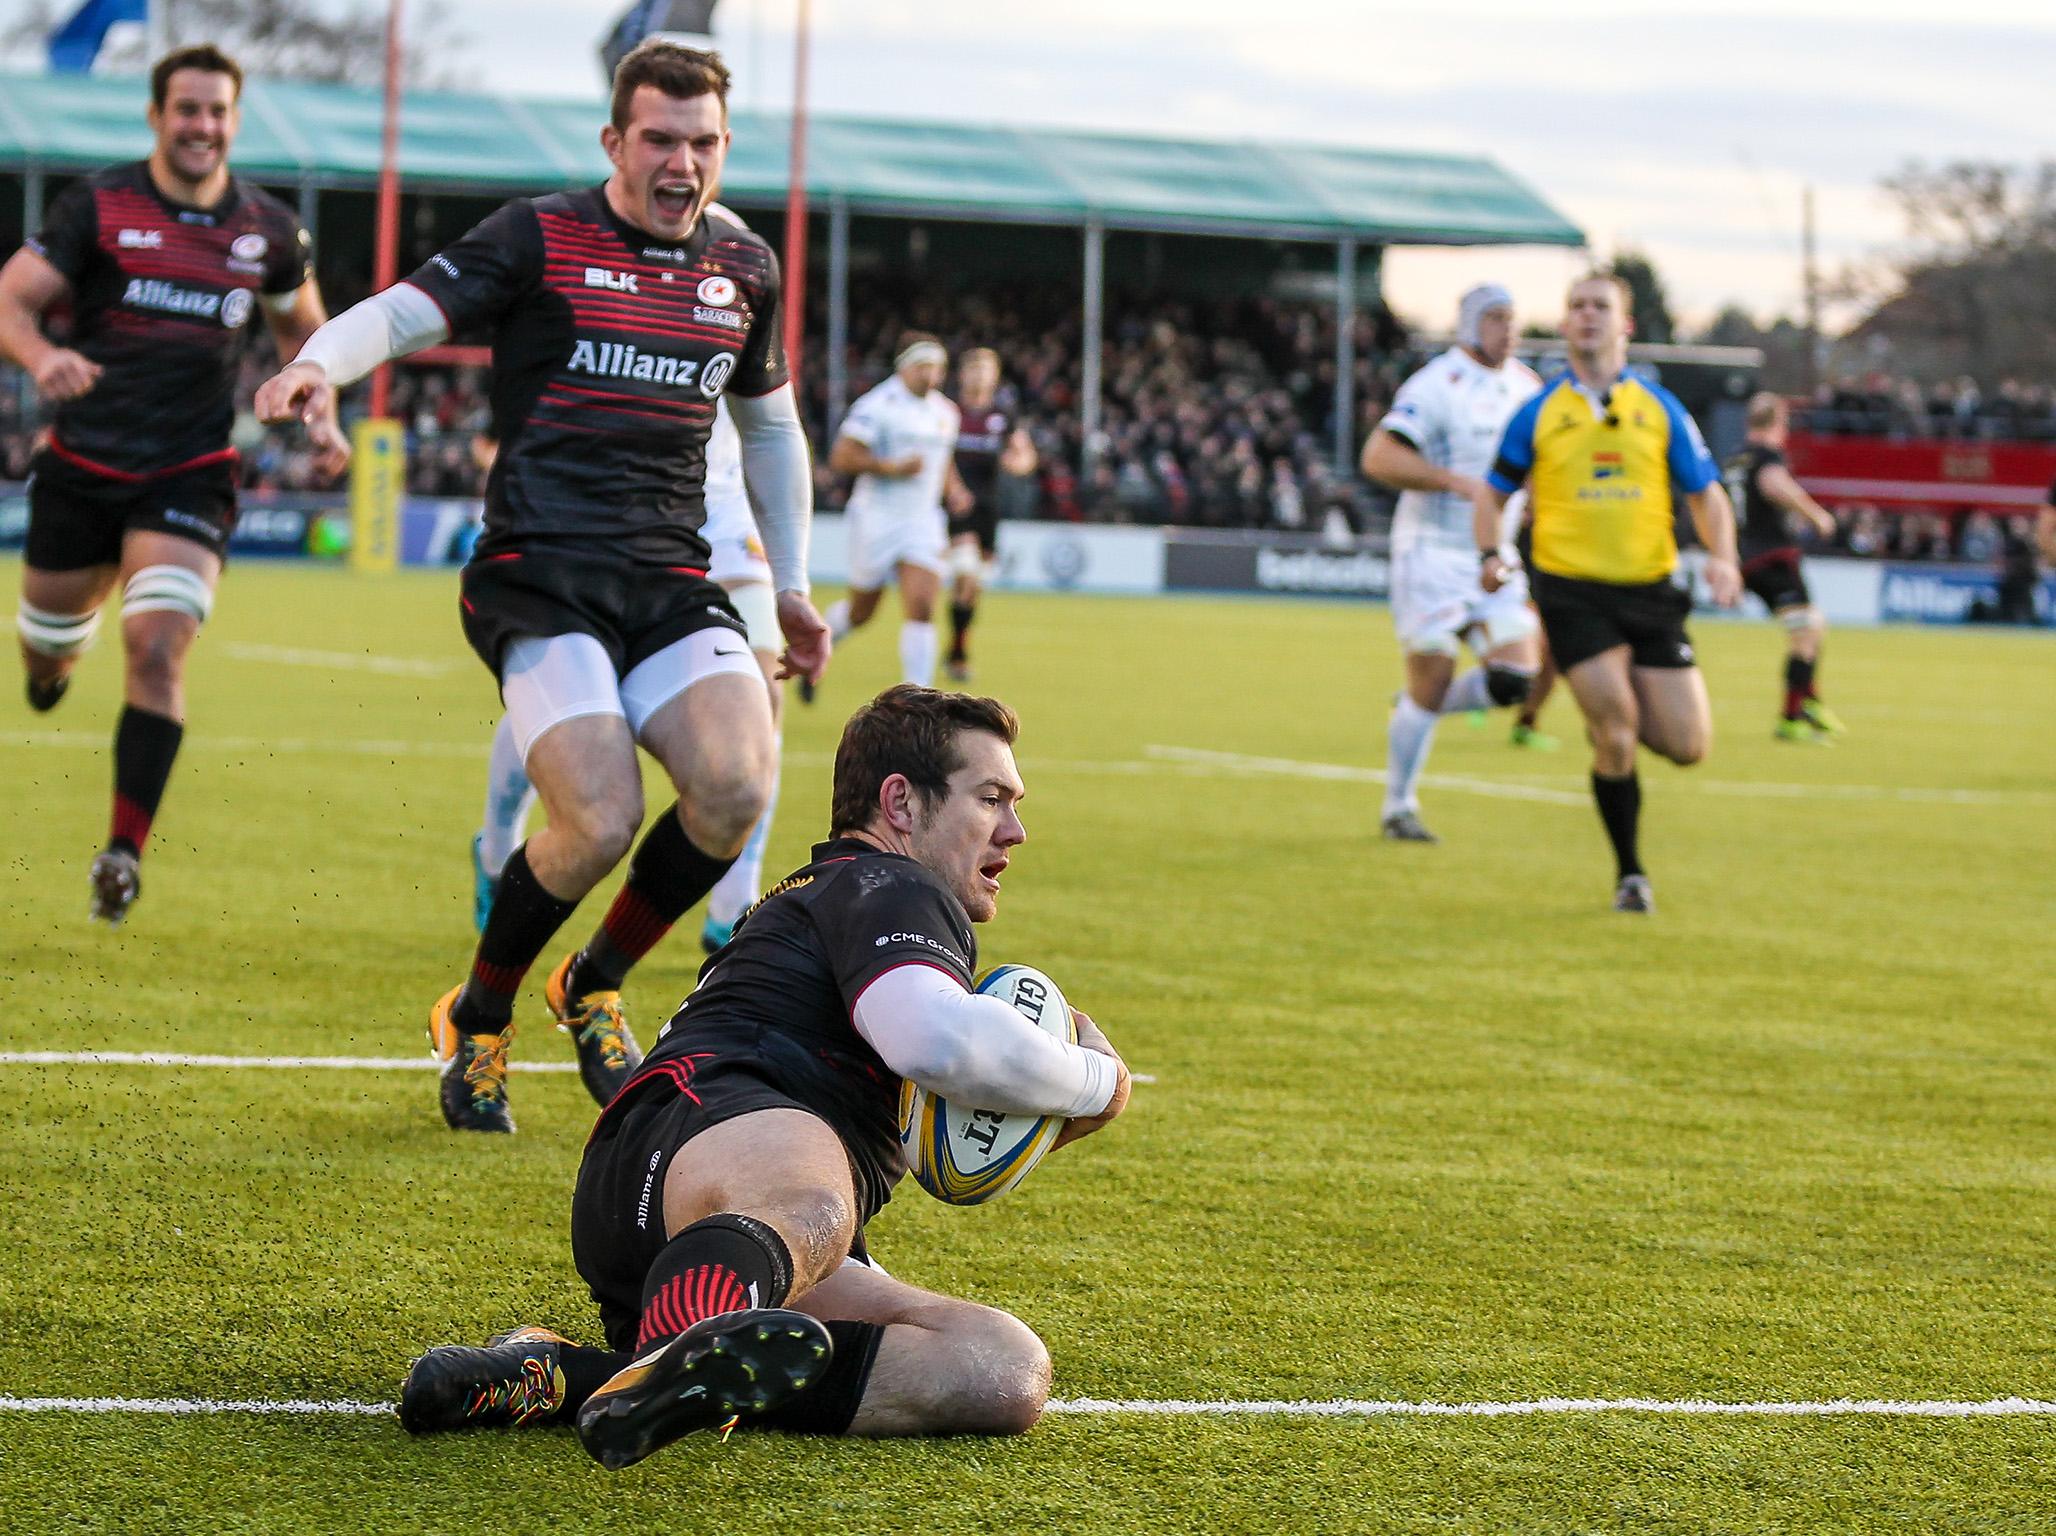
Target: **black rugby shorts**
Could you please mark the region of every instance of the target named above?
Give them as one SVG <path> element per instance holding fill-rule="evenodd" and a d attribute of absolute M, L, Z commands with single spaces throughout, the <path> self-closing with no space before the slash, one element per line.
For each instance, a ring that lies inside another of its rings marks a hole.
<path fill-rule="evenodd" d="M 725 591 L 697 570 L 548 552 L 516 552 L 474 559 L 464 569 L 461 580 L 461 615 L 465 637 L 496 678 L 500 677 L 507 647 L 514 639 L 578 633 L 593 637 L 605 649 L 618 677 L 624 677 L 647 658 L 700 630 L 718 625 L 746 638 L 746 628 Z"/>
<path fill-rule="evenodd" d="M 1628 645 L 1634 666 L 1661 669 L 1682 669 L 1696 664 L 1686 625 L 1691 605 L 1690 593 L 1666 579 L 1646 584 L 1622 585 L 1564 577 L 1536 570 L 1530 572 L 1530 590 L 1557 666 L 1564 671 L 1617 646 Z"/>
<path fill-rule="evenodd" d="M 45 449 L 34 457 L 28 489 L 29 519 L 23 559 L 31 569 L 65 571 L 121 563 L 123 537 L 132 530 L 167 534 L 194 542 L 224 557 L 237 515 L 236 464 L 228 458 L 165 475 L 131 480 L 101 475 Z"/>
<path fill-rule="evenodd" d="M 950 514 L 948 521 L 948 538 L 954 542 L 968 535 L 975 535 L 982 553 L 988 560 L 996 557 L 997 549 L 998 511 L 996 505 L 987 498 L 979 498 L 971 510 L 963 514 Z"/>
<path fill-rule="evenodd" d="M 662 1211 L 663 1184 L 671 1157 L 696 1135 L 726 1121 L 761 1110 L 784 1108 L 816 1113 L 754 1071 L 747 1060 L 715 1055 L 693 1061 L 677 1059 L 648 1068 L 603 1112 L 587 1145 L 575 1185 L 571 1226 L 574 1263 L 599 1308 L 609 1348 L 626 1351 L 634 1346 L 648 1271 L 667 1242 Z M 851 1247 L 851 1257 L 869 1261 L 861 1225 Z"/>
<path fill-rule="evenodd" d="M 1810 606 L 1811 598 L 1804 579 L 1799 553 L 1792 551 L 1779 551 L 1752 559 L 1743 565 L 1742 572 L 1746 589 L 1763 601 L 1774 614 L 1789 608 Z"/>

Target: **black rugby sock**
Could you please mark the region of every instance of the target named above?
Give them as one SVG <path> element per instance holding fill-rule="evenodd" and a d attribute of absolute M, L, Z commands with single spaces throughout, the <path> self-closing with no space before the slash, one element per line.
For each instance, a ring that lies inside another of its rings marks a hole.
<path fill-rule="evenodd" d="M 558 1408 L 549 1415 L 550 1422 L 571 1423 L 589 1398 L 614 1375 L 632 1363 L 635 1356 L 629 1353 L 576 1345 L 562 1345 L 558 1351 L 558 1362 L 563 1374 L 565 1386 L 563 1398 Z"/>
<path fill-rule="evenodd" d="M 645 1278 L 642 1314 L 634 1351 L 639 1355 L 673 1338 L 705 1318 L 740 1309 L 782 1306 L 791 1288 L 792 1263 L 788 1247 L 775 1229 L 751 1216 L 723 1212 L 690 1225 L 670 1241 L 658 1255 Z"/>
<path fill-rule="evenodd" d="M 139 856 L 161 801 L 182 738 L 184 725 L 174 719 L 127 704 L 119 717 L 114 740 L 114 794 L 109 846 Z"/>
<path fill-rule="evenodd" d="M 950 617 L 952 633 L 952 643 L 948 660 L 960 663 L 967 659 L 966 642 L 967 636 L 975 615 L 975 604 L 953 602 L 950 606 Z"/>
<path fill-rule="evenodd" d="M 1817 697 L 1815 685 L 1818 662 L 1792 655 L 1787 658 L 1785 668 L 1786 718 L 1798 718 L 1802 715 L 1804 702 Z"/>
<path fill-rule="evenodd" d="M 578 902 L 558 899 L 542 886 L 528 863 L 525 844 L 512 854 L 503 868 L 498 891 L 475 954 L 473 968 L 452 1011 L 452 1020 L 463 1033 L 500 1033 L 511 1021 L 513 1002 L 525 975 L 552 937 L 575 910 Z"/>
<path fill-rule="evenodd" d="M 886 1328 L 879 1324 L 835 1319 L 826 1323 L 834 1351 L 829 1368 L 815 1384 L 752 1422 L 794 1433 L 837 1435 L 847 1433 L 860 1405 Z"/>
<path fill-rule="evenodd" d="M 565 990 L 573 1000 L 595 992 L 618 991 L 629 970 L 660 941 L 666 932 L 714 887 L 736 860 L 711 856 L 691 843 L 674 804 L 648 831 L 631 859 L 627 880 L 604 917 L 599 928 L 572 965 Z"/>
<path fill-rule="evenodd" d="M 1638 858 L 1637 837 L 1641 796 L 1638 776 L 1634 772 L 1622 778 L 1609 778 L 1593 772 L 1591 780 L 1595 801 L 1616 856 L 1618 879 L 1645 873 Z"/>

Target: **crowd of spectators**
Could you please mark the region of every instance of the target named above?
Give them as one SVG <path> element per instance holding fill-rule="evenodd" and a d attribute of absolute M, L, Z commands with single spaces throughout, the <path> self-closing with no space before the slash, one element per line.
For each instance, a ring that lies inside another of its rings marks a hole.
<path fill-rule="evenodd" d="M 1070 294 L 1025 285 L 1015 290 L 889 294 L 854 316 L 845 372 L 850 399 L 885 377 L 901 330 L 932 330 L 955 351 L 988 344 L 1003 358 L 1002 403 L 1015 411 L 1040 451 L 1035 475 L 1001 483 L 1004 516 L 1207 527 L 1309 530 L 1342 537 L 1379 528 L 1391 498 L 1334 467 L 1332 436 L 1335 338 L 1332 307 L 1270 299 L 1111 303 L 1103 359 L 1103 432 L 1088 473 L 1079 423 L 1082 363 L 1079 316 Z M 1881 378 L 1826 386 L 1798 424 L 1817 431 L 2056 440 L 2056 390 L 2005 383 L 1987 399 L 1969 379 L 1931 391 Z M 491 429 L 484 369 L 404 366 L 394 370 L 393 411 L 408 429 L 409 490 L 418 495 L 477 496 L 484 482 L 477 442 Z M 1837 510 L 1837 531 L 1821 550 L 1863 558 L 1958 560 L 1982 564 L 2001 558 L 2011 526 L 2004 514 L 1891 512 L 1860 503 Z M 236 435 L 247 490 L 292 492 L 323 489 L 300 435 L 262 427 L 246 409 L 251 390 L 273 365 L 266 338 L 246 363 Z M 1362 441 L 1420 356 L 1389 312 L 1376 308 L 1357 320 L 1354 441 Z M 16 372 L 0 371 L 0 478 L 22 478 L 38 423 L 34 394 Z M 817 445 L 832 440 L 825 367 L 808 367 L 802 405 Z M 827 471 L 825 451 L 816 457 L 820 504 L 838 507 L 848 489 Z M 351 395 L 351 410 L 363 409 L 362 387 Z"/>
<path fill-rule="evenodd" d="M 1876 372 L 1862 379 L 1840 378 L 1821 384 L 1810 404 L 1795 415 L 1794 426 L 1823 434 L 1911 439 L 2056 442 L 2056 384 L 2005 380 L 1987 394 L 1970 376 L 1929 385 Z"/>

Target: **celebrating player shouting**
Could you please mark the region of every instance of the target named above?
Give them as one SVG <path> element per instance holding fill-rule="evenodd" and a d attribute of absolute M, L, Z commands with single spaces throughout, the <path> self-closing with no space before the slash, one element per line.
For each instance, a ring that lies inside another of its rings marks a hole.
<path fill-rule="evenodd" d="M 1564 329 L 1571 365 L 1517 412 L 1506 428 L 1493 469 L 1475 497 L 1473 530 L 1485 589 L 1497 590 L 1514 572 L 1501 549 L 1501 515 L 1508 500 L 1525 482 L 1530 492 L 1533 593 L 1552 652 L 1585 717 L 1594 750 L 1592 790 L 1617 860 L 1616 911 L 1652 912 L 1653 890 L 1639 859 L 1640 784 L 1636 772 L 1637 742 L 1682 766 L 1703 760 L 1712 742 L 1711 708 L 1685 627 L 1690 594 L 1675 582 L 1674 486 L 1682 493 L 1709 554 L 1705 575 L 1716 602 L 1731 606 L 1740 596 L 1733 513 L 1711 456 L 1690 417 L 1670 392 L 1626 372 L 1626 347 L 1632 326 L 1630 290 L 1614 275 L 1594 272 L 1570 286 Z"/>
<path fill-rule="evenodd" d="M 863 1232 L 905 1170 L 896 1128 L 901 1081 L 907 1078 L 962 1103 L 1069 1119 L 1058 1146 L 1102 1127 L 1126 1107 L 1130 1076 L 1092 1020 L 1077 1013 L 1078 1046 L 1048 1036 L 1002 1001 L 973 992 L 975 925 L 995 916 L 1001 876 L 1023 840 L 1013 712 L 993 700 L 899 685 L 857 712 L 845 728 L 834 765 L 830 840 L 747 915 L 637 1073 L 602 1114 L 586 1149 L 572 1208 L 572 1254 L 600 1309 L 609 1348 L 584 1348 L 541 1328 L 521 1328 L 481 1348 L 442 1345 L 414 1362 L 401 1392 L 400 1420 L 412 1432 L 573 1420 L 593 1457 L 618 1469 L 689 1432 L 737 1420 L 830 1434 L 1014 1433 L 1035 1423 L 1050 1390 L 1049 1356 L 1037 1336 L 1011 1315 L 900 1283 L 869 1263 Z"/>
<path fill-rule="evenodd" d="M 1493 592 L 1481 586 L 1472 532 L 1472 501 L 1509 418 L 1541 388 L 1538 376 L 1511 355 L 1515 333 L 1511 293 L 1498 284 L 1469 289 L 1460 300 L 1456 345 L 1407 379 L 1363 453 L 1362 469 L 1369 476 L 1402 491 L 1392 531 L 1392 612 L 1405 659 L 1406 681 L 1388 723 L 1387 789 L 1380 827 L 1387 840 L 1435 842 L 1419 815 L 1417 789 L 1439 715 L 1521 704 L 1534 684 L 1540 660 L 1526 584 L 1517 570 Z M 1455 679 L 1456 658 L 1467 642 L 1484 663 Z"/>
<path fill-rule="evenodd" d="M 58 410 L 49 441 L 33 462 L 19 627 L 30 706 L 46 712 L 60 701 L 118 580 L 123 590 L 124 706 L 115 731 L 113 829 L 91 870 L 93 916 L 118 924 L 140 892 L 139 862 L 183 736 L 185 658 L 211 608 L 236 510 L 236 452 L 229 444 L 235 380 L 253 316 L 260 309 L 281 357 L 290 359 L 324 319 L 305 234 L 292 210 L 231 174 L 227 161 L 240 124 L 241 69 L 227 54 L 205 44 L 168 53 L 152 70 L 148 120 L 156 141 L 148 159 L 103 170 L 66 189 L 53 203 L 45 227 L 0 269 L 0 355 L 20 365 Z M 72 310 L 71 346 L 57 346 L 40 334 L 40 318 L 59 305 Z M 333 474 L 344 458 L 331 447 L 319 467 Z"/>
<path fill-rule="evenodd" d="M 777 261 L 759 237 L 710 211 L 728 148 L 726 69 L 716 55 L 652 40 L 621 61 L 602 143 L 615 169 L 603 187 L 511 202 L 407 280 L 324 326 L 299 361 L 260 390 L 260 414 L 273 421 L 325 410 L 334 390 L 384 362 L 471 327 L 491 328 L 493 413 L 502 441 L 488 485 L 485 532 L 462 579 L 465 635 L 494 674 L 549 822 L 508 859 L 467 980 L 433 1008 L 430 1036 L 451 1059 L 441 1087 L 444 1116 L 457 1129 L 512 1131 L 505 1076 L 513 1000 L 526 973 L 581 898 L 629 851 L 644 816 L 637 743 L 662 763 L 681 797 L 636 847 L 626 882 L 590 943 L 555 968 L 545 989 L 552 1015 L 574 1036 L 588 1088 L 604 1104 L 640 1061 L 617 995 L 626 972 L 729 868 L 767 803 L 774 758 L 771 710 L 739 616 L 709 575 L 703 492 L 705 450 L 718 399 L 728 399 L 772 570 L 788 669 L 817 676 L 828 654 L 826 629 L 807 597 L 808 455 L 779 341 Z"/>

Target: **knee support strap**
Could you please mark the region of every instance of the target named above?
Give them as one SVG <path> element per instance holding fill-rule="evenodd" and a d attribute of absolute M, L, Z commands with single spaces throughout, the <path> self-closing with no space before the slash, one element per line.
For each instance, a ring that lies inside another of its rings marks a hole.
<path fill-rule="evenodd" d="M 1529 671 L 1499 664 L 1488 663 L 1486 667 L 1486 690 L 1494 705 L 1501 707 L 1516 705 L 1526 700 L 1532 686 L 1535 674 Z"/>
<path fill-rule="evenodd" d="M 31 652 L 51 658 L 64 659 L 80 655 L 94 642 L 101 621 L 98 609 L 79 615 L 66 615 L 49 612 L 23 601 L 18 608 L 17 630 L 22 642 Z"/>
<path fill-rule="evenodd" d="M 203 624 L 211 613 L 213 594 L 209 582 L 198 573 L 185 567 L 172 565 L 155 565 L 141 568 L 130 577 L 124 588 L 123 617 L 152 612 L 174 612 L 184 614 Z"/>
<path fill-rule="evenodd" d="M 1809 604 L 1790 607 L 1780 610 L 1777 616 L 1782 625 L 1789 633 L 1798 634 L 1815 628 L 1818 622 L 1818 610 Z"/>

